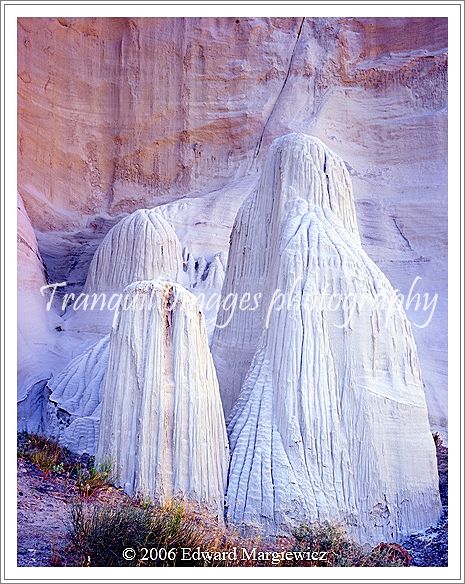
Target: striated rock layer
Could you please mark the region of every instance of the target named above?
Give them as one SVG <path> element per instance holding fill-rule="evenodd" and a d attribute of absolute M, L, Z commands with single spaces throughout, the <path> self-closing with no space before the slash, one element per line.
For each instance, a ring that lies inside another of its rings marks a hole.
<path fill-rule="evenodd" d="M 115 214 L 153 206 L 193 191 L 209 192 L 248 172 L 255 157 L 260 157 L 274 137 L 296 130 L 313 133 L 343 149 L 368 200 L 374 191 L 402 205 L 407 184 L 430 199 L 445 177 L 444 165 L 447 142 L 447 117 L 442 113 L 447 105 L 447 18 L 235 18 L 18 18 L 18 165 L 20 189 L 34 225 L 41 229 L 69 229 L 83 224 L 86 217 L 104 213 Z"/>
<path fill-rule="evenodd" d="M 446 18 L 415 17 L 361 18 L 240 18 L 18 18 L 18 188 L 37 234 L 41 253 L 52 281 L 74 282 L 79 292 L 95 245 L 115 219 L 125 213 L 169 202 L 167 211 L 181 241 L 197 258 L 225 251 L 236 210 L 247 193 L 237 186 L 242 179 L 254 181 L 272 139 L 290 132 L 312 133 L 334 148 L 345 161 L 354 183 L 360 231 L 365 248 L 397 289 L 407 295 L 414 278 L 420 275 L 419 292 L 439 293 L 437 308 L 428 327 L 414 328 L 427 395 L 432 427 L 447 436 L 447 127 L 448 23 Z M 413 323 L 423 323 L 427 315 L 411 308 L 408 313 Z"/>
<path fill-rule="evenodd" d="M 194 297 L 178 284 L 147 281 L 135 283 L 124 290 L 137 308 L 120 311 L 111 333 L 108 367 L 104 382 L 97 460 L 109 458 L 113 461 L 115 482 L 131 495 L 137 493 L 160 502 L 179 495 L 209 506 L 222 518 L 229 451 L 217 380 L 207 341 L 204 319 Z"/>
<path fill-rule="evenodd" d="M 86 292 L 119 291 L 135 281 L 161 278 L 171 280 L 177 280 L 182 270 L 182 255 L 180 243 L 175 233 L 169 224 L 156 210 L 140 209 L 131 214 L 115 225 L 107 234 L 98 248 L 91 262 L 85 286 Z"/>
<path fill-rule="evenodd" d="M 270 149 L 258 186 L 239 210 L 232 232 L 230 250 L 223 290 L 223 297 L 236 294 L 239 299 L 261 295 L 256 310 L 231 310 L 229 304 L 219 310 L 212 349 L 218 376 L 225 413 L 227 416 L 236 400 L 255 351 L 262 328 L 263 311 L 267 303 L 267 290 L 265 282 L 273 263 L 279 260 L 274 248 L 276 235 L 279 231 L 288 202 L 300 198 L 314 204 L 332 209 L 356 242 L 360 242 L 350 177 L 342 160 L 317 138 L 295 133 L 276 139 Z"/>
<path fill-rule="evenodd" d="M 304 521 L 341 521 L 361 542 L 397 541 L 404 535 L 436 523 L 441 513 L 434 443 L 431 434 L 415 342 L 405 313 L 386 277 L 368 257 L 357 239 L 328 205 L 317 205 L 312 198 L 287 197 L 279 223 L 260 214 L 259 196 L 268 197 L 270 191 L 259 189 L 249 208 L 250 225 L 243 227 L 248 234 L 268 230 L 267 245 L 260 249 L 252 237 L 248 243 L 249 258 L 234 257 L 232 248 L 230 259 L 240 275 L 241 262 L 262 264 L 261 285 L 268 292 L 266 310 L 254 321 L 256 344 L 252 360 L 228 423 L 231 454 L 227 493 L 228 521 L 247 530 L 262 529 L 269 534 L 288 533 Z M 306 140 L 300 135 L 276 141 L 270 159 L 279 167 L 275 154 L 277 147 L 294 148 Z M 223 376 L 222 396 L 228 394 L 227 378 Z M 275 171 L 274 180 L 284 174 Z M 279 303 L 272 292 L 279 291 Z"/>
<path fill-rule="evenodd" d="M 109 350 L 109 336 L 107 335 L 82 354 L 74 358 L 58 375 L 48 382 L 47 388 L 50 393 L 48 405 L 47 432 L 53 436 L 62 444 L 74 453 L 94 455 L 98 438 L 103 382 L 107 367 Z"/>

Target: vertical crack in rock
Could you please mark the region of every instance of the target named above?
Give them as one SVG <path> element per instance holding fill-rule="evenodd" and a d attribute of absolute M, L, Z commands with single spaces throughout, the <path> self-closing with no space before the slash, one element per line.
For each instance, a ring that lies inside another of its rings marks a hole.
<path fill-rule="evenodd" d="M 272 118 L 275 111 L 276 107 L 279 102 L 287 83 L 292 67 L 296 50 L 298 44 L 305 20 L 305 17 L 303 17 L 299 26 L 296 38 L 289 62 L 288 68 L 286 74 L 283 84 L 279 92 L 271 110 L 264 124 L 257 146 L 255 152 L 255 157 L 257 157 L 260 151 L 263 139 L 267 128 L 269 123 Z"/>
<path fill-rule="evenodd" d="M 328 173 L 327 164 L 327 156 L 325 152 L 323 167 L 323 172 L 325 176 L 326 180 L 326 186 L 328 194 L 329 196 L 330 190 L 330 181 Z M 330 209 L 331 207 L 331 199 L 329 199 Z"/>
<path fill-rule="evenodd" d="M 266 309 L 274 290 L 280 290 L 287 302 L 284 307 L 244 315 L 239 313 L 215 337 L 213 348 L 226 414 L 231 453 L 226 502 L 228 521 L 246 531 L 258 530 L 270 535 L 286 534 L 302 523 L 314 521 L 342 522 L 360 542 L 397 541 L 405 535 L 436 523 L 441 512 L 435 454 L 415 344 L 410 325 L 389 281 L 360 246 L 349 178 L 339 158 L 317 140 L 297 133 L 274 140 L 257 189 L 240 211 L 234 227 L 224 290 L 241 292 L 251 286 L 264 294 Z M 225 315 L 219 314 L 219 323 L 224 325 Z M 243 248 L 251 249 L 244 257 Z"/>
<path fill-rule="evenodd" d="M 406 244 L 408 248 L 410 251 L 414 251 L 411 245 L 409 240 L 405 235 L 399 224 L 398 218 L 392 215 L 391 217 L 392 217 L 394 224 L 399 234 Z"/>

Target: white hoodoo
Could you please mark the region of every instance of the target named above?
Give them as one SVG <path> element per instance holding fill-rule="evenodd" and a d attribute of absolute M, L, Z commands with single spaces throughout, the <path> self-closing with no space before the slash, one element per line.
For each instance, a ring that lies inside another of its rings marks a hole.
<path fill-rule="evenodd" d="M 244 376 L 239 400 L 235 400 L 236 385 L 229 384 L 223 374 L 221 391 L 227 407 L 235 401 L 228 424 L 231 453 L 227 498 L 229 522 L 248 529 L 259 528 L 270 534 L 288 533 L 303 523 L 326 520 L 343 522 L 358 540 L 371 543 L 395 539 L 436 523 L 441 511 L 434 444 L 431 435 L 416 348 L 409 323 L 390 283 L 362 249 L 354 224 L 353 204 L 342 198 L 351 215 L 340 211 L 342 206 L 307 195 L 315 189 L 310 179 L 302 198 L 282 178 L 299 174 L 281 165 L 283 160 L 296 159 L 282 150 L 311 149 L 315 139 L 292 134 L 274 142 L 264 173 L 273 175 L 268 189 L 262 188 L 270 179 L 265 175 L 257 192 L 238 216 L 234 232 L 227 282 L 251 282 L 254 274 L 265 299 L 259 315 L 252 318 L 237 313 L 228 336 L 226 327 L 220 338 L 236 346 L 235 358 L 243 368 L 250 359 L 250 370 L 236 369 L 234 383 Z M 260 198 L 287 191 L 294 194 L 274 204 L 280 207 L 279 220 L 274 211 L 267 215 Z M 338 198 L 338 183 L 327 182 L 334 199 Z M 245 255 L 238 254 L 233 242 L 242 240 Z M 300 157 L 301 163 L 312 165 L 317 158 Z M 245 357 L 240 356 L 242 337 Z M 349 186 L 340 196 L 349 196 Z"/>
<path fill-rule="evenodd" d="M 340 219 L 355 241 L 360 242 L 350 177 L 342 159 L 332 152 L 317 138 L 295 133 L 278 138 L 272 144 L 257 188 L 240 208 L 232 232 L 230 249 L 222 294 L 224 300 L 233 294 L 238 299 L 236 309 L 230 309 L 233 300 L 226 302 L 227 309 L 220 307 L 213 339 L 212 352 L 217 370 L 224 410 L 227 417 L 236 400 L 256 349 L 261 332 L 267 292 L 265 281 L 273 261 L 279 261 L 274 250 L 276 237 L 285 212 L 286 202 L 301 198 L 312 204 L 330 208 Z M 250 310 L 239 310 L 239 301 L 250 305 Z M 261 295 L 257 310 L 253 310 L 256 295 Z"/>
<path fill-rule="evenodd" d="M 86 292 L 120 291 L 128 285 L 136 281 L 154 279 L 176 280 L 182 272 L 182 249 L 176 233 L 164 218 L 154 209 L 140 209 L 127 216 L 113 227 L 107 234 L 94 255 L 90 265 L 85 287 Z"/>
<path fill-rule="evenodd" d="M 120 309 L 110 336 L 110 355 L 104 383 L 97 461 L 108 457 L 113 461 L 115 481 L 130 494 L 138 493 L 157 501 L 179 496 L 204 504 L 215 510 L 222 519 L 229 453 L 227 437 L 216 375 L 208 345 L 204 318 L 193 295 L 178 284 L 163 282 L 148 281 L 134 283 L 125 289 L 125 295 L 134 306 L 127 310 Z"/>

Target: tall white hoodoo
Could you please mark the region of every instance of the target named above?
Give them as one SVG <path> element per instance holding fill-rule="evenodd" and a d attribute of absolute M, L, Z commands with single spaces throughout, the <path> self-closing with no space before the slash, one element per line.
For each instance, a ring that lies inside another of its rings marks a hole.
<path fill-rule="evenodd" d="M 229 367 L 239 364 L 228 379 L 223 369 L 221 392 L 226 410 L 231 412 L 228 425 L 231 453 L 227 495 L 227 515 L 229 522 L 248 530 L 256 528 L 272 535 L 287 533 L 302 523 L 327 520 L 343 522 L 357 539 L 364 542 L 391 541 L 436 523 L 441 511 L 434 444 L 432 440 L 416 348 L 409 323 L 390 283 L 362 249 L 356 228 L 353 204 L 348 183 L 327 180 L 332 199 L 308 195 L 320 192 L 320 174 L 315 172 L 302 189 L 293 177 L 311 175 L 311 171 L 288 170 L 282 161 L 296 161 L 311 168 L 321 159 L 317 153 L 324 147 L 312 137 L 292 135 L 274 141 L 257 193 L 243 206 L 235 225 L 225 287 L 237 285 L 242 294 L 255 278 L 256 290 L 263 292 L 264 305 L 252 316 L 237 312 L 230 325 L 216 336 L 215 358 L 230 345 L 236 348 Z M 303 150 L 314 154 L 308 157 L 296 155 Z M 238 383 L 242 383 L 240 395 L 236 397 Z"/>
<path fill-rule="evenodd" d="M 325 146 L 319 139 L 295 132 L 276 139 L 271 146 L 257 187 L 239 210 L 232 232 L 230 249 L 222 294 L 223 298 L 233 295 L 246 302 L 245 295 L 250 295 L 250 307 L 255 307 L 254 296 L 261 295 L 258 309 L 243 310 L 220 307 L 213 339 L 212 351 L 217 371 L 225 414 L 229 414 L 238 395 L 256 349 L 262 328 L 263 308 L 266 304 L 267 290 L 265 280 L 273 262 L 277 260 L 275 251 L 276 237 L 283 219 L 287 202 L 297 199 L 303 199 L 309 203 L 329 208 L 338 216 L 356 244 L 360 242 L 350 177 L 342 159 Z"/>
<path fill-rule="evenodd" d="M 108 457 L 114 462 L 114 477 L 117 484 L 130 494 L 138 493 L 157 501 L 179 496 L 204 504 L 215 510 L 222 519 L 229 453 L 227 437 L 216 375 L 208 345 L 204 318 L 193 295 L 178 284 L 154 281 L 136 282 L 125 289 L 125 295 L 134 308 L 119 311 L 110 336 L 110 350 L 107 371 L 104 382 L 97 461 Z"/>

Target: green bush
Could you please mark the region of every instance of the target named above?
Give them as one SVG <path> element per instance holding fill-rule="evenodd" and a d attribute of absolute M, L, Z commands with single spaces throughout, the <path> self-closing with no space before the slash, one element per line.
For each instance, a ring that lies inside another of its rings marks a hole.
<path fill-rule="evenodd" d="M 91 497 L 97 490 L 110 486 L 111 478 L 112 465 L 110 460 L 106 460 L 96 466 L 84 467 L 80 465 L 75 466 L 76 477 L 76 487 L 81 495 L 85 497 Z"/>

